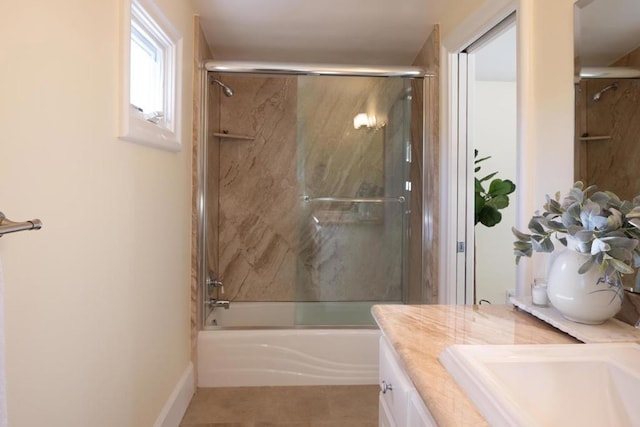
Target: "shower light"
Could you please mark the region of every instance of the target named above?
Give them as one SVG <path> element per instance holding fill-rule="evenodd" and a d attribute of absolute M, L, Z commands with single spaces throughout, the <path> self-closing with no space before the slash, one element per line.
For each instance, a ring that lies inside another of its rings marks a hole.
<path fill-rule="evenodd" d="M 368 129 L 376 129 L 383 126 L 377 126 L 377 120 L 376 116 L 370 116 L 365 113 L 360 113 L 355 116 L 353 120 L 354 128 L 357 129 L 364 127 Z"/>

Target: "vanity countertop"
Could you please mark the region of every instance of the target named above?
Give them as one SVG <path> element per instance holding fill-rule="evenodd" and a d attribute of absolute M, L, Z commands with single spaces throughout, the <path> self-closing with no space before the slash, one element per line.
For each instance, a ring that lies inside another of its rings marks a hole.
<path fill-rule="evenodd" d="M 470 426 L 487 425 L 485 420 L 455 381 L 440 363 L 438 357 L 444 349 L 453 344 L 522 344 L 579 343 L 579 341 L 559 331 L 527 313 L 521 312 L 509 305 L 466 305 L 378 305 L 373 307 L 372 312 L 383 333 L 394 348 L 410 378 L 439 426 Z"/>

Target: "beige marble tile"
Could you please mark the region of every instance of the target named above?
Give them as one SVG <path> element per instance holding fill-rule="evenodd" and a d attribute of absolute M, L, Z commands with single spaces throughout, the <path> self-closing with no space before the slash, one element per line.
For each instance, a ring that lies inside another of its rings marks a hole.
<path fill-rule="evenodd" d="M 219 166 L 209 168 L 209 175 L 219 175 L 218 185 L 210 179 L 209 188 L 219 188 L 218 193 L 207 196 L 219 202 L 217 221 L 210 215 L 209 255 L 210 265 L 219 262 L 218 272 L 225 285 L 225 298 L 235 301 L 352 300 L 396 301 L 402 299 L 401 280 L 402 205 L 379 206 L 342 203 L 304 203 L 301 197 L 397 197 L 403 193 L 404 175 L 398 168 L 403 166 L 402 130 L 395 125 L 400 124 L 404 82 L 394 79 L 242 76 L 221 74 L 219 78 L 235 90 L 232 98 L 219 97 L 219 131 L 252 136 L 254 140 L 249 141 L 214 138 L 219 146 Z M 354 130 L 352 117 L 361 112 L 373 113 L 383 122 L 394 122 L 378 130 Z M 209 161 L 214 164 L 217 157 L 211 157 Z"/>
<path fill-rule="evenodd" d="M 374 306 L 373 314 L 381 329 L 394 348 L 416 388 L 439 426 L 487 425 L 482 416 L 438 360 L 440 353 L 449 346 L 455 344 L 533 344 L 556 343 L 579 343 L 575 339 L 558 331 L 531 315 L 517 311 L 510 306 L 502 305 L 460 306 L 446 305 L 398 306 Z"/>
<path fill-rule="evenodd" d="M 249 387 L 198 389 L 180 425 L 184 427 L 211 426 L 345 426 L 369 426 L 377 425 L 377 409 L 378 385 L 356 386 L 323 386 Z"/>
<path fill-rule="evenodd" d="M 259 420 L 263 422 L 278 423 L 293 423 L 308 422 L 311 420 L 320 420 L 329 418 L 329 405 L 325 390 L 323 388 L 317 389 L 310 387 L 274 387 L 269 390 L 269 395 L 267 404 L 260 414 Z"/>
<path fill-rule="evenodd" d="M 328 387 L 327 394 L 329 405 L 329 413 L 330 419 L 345 423 L 348 422 L 356 423 L 363 420 L 372 420 L 372 415 L 378 412 L 378 398 L 379 386 L 377 385 L 340 387 Z"/>
<path fill-rule="evenodd" d="M 440 41 L 439 26 L 435 25 L 433 30 L 414 60 L 413 65 L 424 67 L 436 76 L 412 83 L 415 94 L 412 99 L 412 121 L 411 125 L 412 143 L 412 162 L 410 176 L 415 189 L 412 194 L 410 221 L 411 229 L 409 256 L 409 303 L 438 303 L 439 265 L 439 229 L 440 225 L 439 170 L 440 149 L 439 144 L 439 55 Z M 426 127 L 426 133 L 423 128 L 423 120 Z"/>
<path fill-rule="evenodd" d="M 193 424 L 222 423 L 254 423 L 266 406 L 267 401 L 262 387 L 235 387 L 233 388 L 199 388 L 194 396 L 182 421 L 182 425 L 189 426 Z"/>

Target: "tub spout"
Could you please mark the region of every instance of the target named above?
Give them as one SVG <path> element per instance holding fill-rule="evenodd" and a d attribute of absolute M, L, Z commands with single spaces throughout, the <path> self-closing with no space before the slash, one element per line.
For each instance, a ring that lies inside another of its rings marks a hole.
<path fill-rule="evenodd" d="M 207 302 L 206 304 L 215 308 L 216 307 L 221 307 L 225 309 L 229 309 L 230 303 L 230 301 L 226 300 L 219 300 L 212 298 L 210 298 Z"/>

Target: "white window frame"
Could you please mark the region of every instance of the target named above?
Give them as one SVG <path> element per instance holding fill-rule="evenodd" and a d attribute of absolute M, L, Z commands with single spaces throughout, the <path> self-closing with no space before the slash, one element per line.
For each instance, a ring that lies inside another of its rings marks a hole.
<path fill-rule="evenodd" d="M 183 38 L 180 33 L 157 5 L 151 0 L 123 0 L 123 6 L 121 45 L 121 89 L 120 116 L 118 137 L 124 140 L 145 145 L 176 152 L 181 150 L 182 108 L 182 77 L 181 73 L 183 60 L 182 50 Z M 164 75 L 163 90 L 163 117 L 159 120 L 151 121 L 148 112 L 141 112 L 131 104 L 130 93 L 130 71 L 131 63 L 130 59 L 131 27 L 132 18 L 147 32 L 153 35 L 154 41 L 162 45 L 163 51 L 163 71 Z"/>

